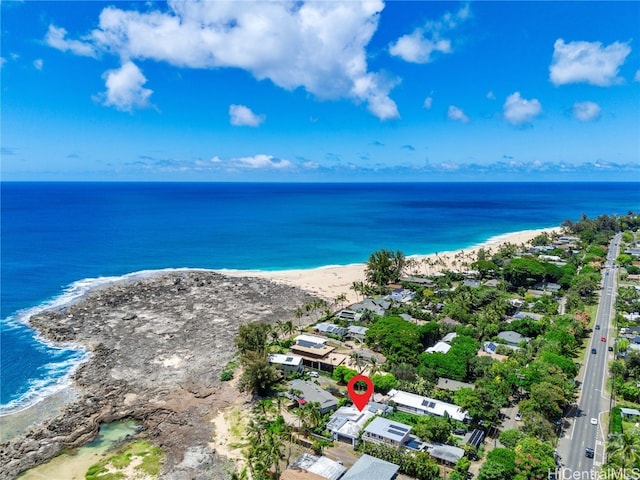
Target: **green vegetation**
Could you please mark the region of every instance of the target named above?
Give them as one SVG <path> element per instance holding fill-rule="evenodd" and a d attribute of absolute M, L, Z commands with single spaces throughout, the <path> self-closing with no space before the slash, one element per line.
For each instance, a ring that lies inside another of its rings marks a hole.
<path fill-rule="evenodd" d="M 85 480 L 116 480 L 128 478 L 121 470 L 131 466 L 135 471 L 153 478 L 157 478 L 161 470 L 164 454 L 160 448 L 152 445 L 145 439 L 141 439 L 124 445 L 113 455 L 91 466 L 88 470 L 85 476 Z"/>

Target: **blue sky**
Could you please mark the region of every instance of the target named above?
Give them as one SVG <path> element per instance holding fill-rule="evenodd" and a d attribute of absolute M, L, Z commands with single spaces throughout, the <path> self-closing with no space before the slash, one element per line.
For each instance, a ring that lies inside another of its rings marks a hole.
<path fill-rule="evenodd" d="M 2 180 L 227 181 L 379 181 L 560 180 L 640 180 L 640 2 L 630 2 L 315 2 L 193 1 L 185 2 L 32 2 L 2 1 L 1 74 Z"/>

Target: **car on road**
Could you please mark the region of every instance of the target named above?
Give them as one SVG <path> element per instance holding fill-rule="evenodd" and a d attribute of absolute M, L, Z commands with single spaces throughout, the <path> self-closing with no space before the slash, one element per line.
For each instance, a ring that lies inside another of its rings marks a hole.
<path fill-rule="evenodd" d="M 597 352 L 598 351 L 594 348 L 592 348 L 591 351 L 592 354 L 596 354 Z"/>
<path fill-rule="evenodd" d="M 522 417 L 521 413 L 517 412 L 519 413 L 516 413 L 515 418 L 516 421 L 520 421 L 522 418 Z"/>
<path fill-rule="evenodd" d="M 596 324 L 595 326 L 595 330 L 600 330 L 600 328 L 601 328 L 599 324 Z"/>
<path fill-rule="evenodd" d="M 606 342 L 607 340 L 605 336 L 602 336 L 601 339 L 602 342 Z"/>
<path fill-rule="evenodd" d="M 598 422 L 597 418 L 594 417 L 590 419 L 590 423 L 593 425 L 597 425 L 598 423 Z"/>
<path fill-rule="evenodd" d="M 585 452 L 585 456 L 589 458 L 594 458 L 594 449 L 590 447 L 586 447 Z"/>

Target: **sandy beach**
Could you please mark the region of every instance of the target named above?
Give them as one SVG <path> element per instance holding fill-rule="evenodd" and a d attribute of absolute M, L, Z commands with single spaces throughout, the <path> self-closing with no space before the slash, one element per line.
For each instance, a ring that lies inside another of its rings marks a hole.
<path fill-rule="evenodd" d="M 357 294 L 351 287 L 353 283 L 365 280 L 365 263 L 340 266 L 332 266 L 309 269 L 301 269 L 277 271 L 225 270 L 221 272 L 225 275 L 239 277 L 254 276 L 298 287 L 331 301 L 344 293 L 347 297 L 349 303 L 357 302 Z M 509 243 L 517 245 L 526 244 L 534 238 L 544 232 L 551 233 L 561 233 L 561 227 L 548 228 L 515 232 L 495 237 L 482 244 L 455 251 L 442 252 L 426 255 L 417 255 L 406 257 L 415 261 L 412 273 L 432 274 L 437 271 L 459 267 L 457 258 L 475 259 L 477 253 L 482 247 L 486 250 L 496 252 L 501 245 Z"/>

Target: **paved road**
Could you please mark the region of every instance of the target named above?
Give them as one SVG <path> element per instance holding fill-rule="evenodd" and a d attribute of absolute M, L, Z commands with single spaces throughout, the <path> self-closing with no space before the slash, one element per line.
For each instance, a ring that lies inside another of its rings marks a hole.
<path fill-rule="evenodd" d="M 613 352 L 609 352 L 607 346 L 613 346 L 616 334 L 612 326 L 613 310 L 617 290 L 615 261 L 619 248 L 621 234 L 617 234 L 610 244 L 602 282 L 600 300 L 594 325 L 600 325 L 600 330 L 594 328 L 592 337 L 589 342 L 582 373 L 583 377 L 578 402 L 573 416 L 567 418 L 566 427 L 558 443 L 558 453 L 561 458 L 561 463 L 559 480 L 567 478 L 597 478 L 586 472 L 597 472 L 600 466 L 605 460 L 605 444 L 607 423 L 604 416 L 610 409 L 611 399 L 605 388 L 607 377 L 608 364 L 613 358 Z M 584 451 L 588 447 L 593 448 L 595 452 L 594 458 L 587 458 Z M 592 425 L 592 419 L 597 419 L 597 425 Z M 593 348 L 596 353 L 592 353 Z"/>

